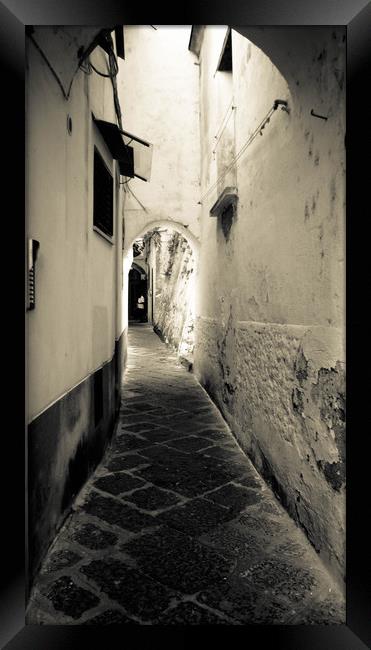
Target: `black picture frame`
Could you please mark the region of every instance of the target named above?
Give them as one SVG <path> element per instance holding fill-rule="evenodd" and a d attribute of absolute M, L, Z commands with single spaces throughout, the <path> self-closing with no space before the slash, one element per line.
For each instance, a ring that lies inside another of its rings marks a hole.
<path fill-rule="evenodd" d="M 155 5 L 156 22 L 166 24 L 288 25 L 346 25 L 347 32 L 347 373 L 347 624 L 342 626 L 252 626 L 207 628 L 202 634 L 200 628 L 164 628 L 148 626 L 134 628 L 59 626 L 25 626 L 25 519 L 25 411 L 24 406 L 25 346 L 24 342 L 26 273 L 25 260 L 23 169 L 24 151 L 24 59 L 25 25 L 96 25 L 143 24 L 150 15 L 121 1 L 45 0 L 7 0 L 0 3 L 0 53 L 3 93 L 1 102 L 2 134 L 10 137 L 3 149 L 1 177 L 3 216 L 3 250 L 8 248 L 13 260 L 10 265 L 3 264 L 3 323 L 6 327 L 3 343 L 3 421 L 8 415 L 9 425 L 3 424 L 2 447 L 2 528 L 0 622 L 0 646 L 8 650 L 86 648 L 125 648 L 145 650 L 201 645 L 243 643 L 244 648 L 281 648 L 285 650 L 363 650 L 371 645 L 371 581 L 369 567 L 367 526 L 369 435 L 367 431 L 370 382 L 366 381 L 368 362 L 368 323 L 366 315 L 369 242 L 365 232 L 369 219 L 370 166 L 368 162 L 371 140 L 370 125 L 371 3 L 363 0 L 255 0 L 223 3 L 207 0 L 202 3 L 190 2 L 174 11 Z"/>

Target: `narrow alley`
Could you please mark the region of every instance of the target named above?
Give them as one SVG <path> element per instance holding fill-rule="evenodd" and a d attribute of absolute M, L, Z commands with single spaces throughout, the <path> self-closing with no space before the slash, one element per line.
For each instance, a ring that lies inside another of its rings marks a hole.
<path fill-rule="evenodd" d="M 137 324 L 129 328 L 129 356 L 123 384 L 122 406 L 113 439 L 101 463 L 80 494 L 48 553 L 32 592 L 26 620 L 31 624 L 85 625 L 126 624 L 149 625 L 334 624 L 344 620 L 344 602 L 311 545 L 280 504 L 239 447 L 224 420 L 203 389 L 147 324 Z"/>
<path fill-rule="evenodd" d="M 265 27 L 222 25 L 117 25 L 26 26 L 26 145 L 27 393 L 26 397 L 27 623 L 47 625 L 124 624 L 148 625 L 345 624 L 346 561 L 345 164 L 345 95 L 346 31 L 343 26 Z"/>

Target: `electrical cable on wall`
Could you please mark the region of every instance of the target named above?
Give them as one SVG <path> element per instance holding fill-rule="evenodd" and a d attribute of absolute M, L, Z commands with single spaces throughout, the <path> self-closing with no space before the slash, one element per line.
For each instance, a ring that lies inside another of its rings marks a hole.
<path fill-rule="evenodd" d="M 108 55 L 107 74 L 97 69 L 92 63 L 90 59 L 86 62 L 81 62 L 80 67 L 84 73 L 90 75 L 93 69 L 95 73 L 104 78 L 110 78 L 111 80 L 113 91 L 115 111 L 120 131 L 123 131 L 121 108 L 118 95 L 116 78 L 118 74 L 119 70 L 117 59 L 114 52 L 112 38 L 110 34 L 106 34 L 105 37 L 106 44 L 108 51 Z"/>
<path fill-rule="evenodd" d="M 233 105 L 233 99 L 232 99 L 223 118 L 218 130 L 215 136 L 214 137 L 215 142 L 213 144 L 214 148 L 213 153 L 214 154 L 217 146 L 226 127 L 228 123 L 233 111 L 233 110 L 237 107 Z"/>
<path fill-rule="evenodd" d="M 82 61 L 79 66 L 82 71 L 87 75 L 91 75 L 93 70 L 89 60 L 85 61 Z"/>
<path fill-rule="evenodd" d="M 214 139 L 217 139 L 219 134 L 231 108 L 232 108 L 233 104 L 233 97 L 229 104 L 221 122 L 221 123 L 215 136 L 214 135 Z"/>
<path fill-rule="evenodd" d="M 111 74 L 110 73 L 108 74 L 103 73 L 96 68 L 91 62 L 89 62 L 90 68 L 100 76 L 106 78 L 111 78 Z"/>
<path fill-rule="evenodd" d="M 91 75 L 93 71 L 105 78 L 110 78 L 112 85 L 115 111 L 120 131 L 123 132 L 122 115 L 120 103 L 118 95 L 117 83 L 116 78 L 118 74 L 119 70 L 117 59 L 114 50 L 112 37 L 110 33 L 105 33 L 103 37 L 108 51 L 108 72 L 107 74 L 100 71 L 91 63 L 90 58 L 85 60 L 81 60 L 79 66 L 76 68 L 76 73 L 79 68 L 87 75 Z M 39 45 L 33 37 L 32 33 L 29 29 L 27 32 L 27 36 L 39 52 L 51 72 L 56 80 L 62 92 L 64 99 L 68 100 L 69 98 L 75 74 L 71 80 L 67 93 L 63 86 L 62 82 L 57 73 L 52 66 L 47 57 Z"/>
<path fill-rule="evenodd" d="M 89 59 L 89 64 L 90 68 L 94 70 L 98 75 L 103 77 L 108 78 L 116 77 L 118 73 L 118 65 L 117 60 L 113 51 L 113 48 L 112 50 L 110 49 L 109 55 L 109 59 L 108 74 L 104 73 L 96 68 L 90 60 Z"/>
<path fill-rule="evenodd" d="M 134 193 L 130 186 L 128 184 L 127 188 L 132 195 L 145 212 L 149 212 L 148 211 L 146 208 L 140 201 Z"/>
<path fill-rule="evenodd" d="M 220 181 L 224 179 L 227 174 L 234 166 L 248 147 L 259 134 L 263 136 L 263 130 L 269 122 L 271 117 L 281 104 L 281 109 L 288 113 L 287 101 L 278 99 L 274 101 L 274 102 L 272 107 L 244 144 L 228 166 L 220 176 L 216 180 L 212 186 L 205 192 L 198 203 L 202 205 L 202 201 L 215 189 Z"/>

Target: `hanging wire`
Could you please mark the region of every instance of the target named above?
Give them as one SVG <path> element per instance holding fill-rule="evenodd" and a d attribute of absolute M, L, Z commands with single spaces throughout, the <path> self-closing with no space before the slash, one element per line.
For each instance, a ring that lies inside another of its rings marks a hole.
<path fill-rule="evenodd" d="M 86 75 L 91 75 L 92 73 L 92 67 L 89 60 L 84 60 L 86 61 L 82 61 L 79 67 Z"/>
<path fill-rule="evenodd" d="M 110 36 L 109 62 L 110 76 L 113 90 L 115 110 L 120 130 L 123 130 L 122 120 L 122 116 L 120 103 L 118 95 L 117 84 L 118 64 L 113 48 L 113 44 L 112 39 Z"/>
<path fill-rule="evenodd" d="M 100 76 L 106 78 L 111 78 L 111 73 L 106 74 L 99 71 L 90 61 L 90 67 Z"/>
<path fill-rule="evenodd" d="M 134 193 L 130 186 L 128 184 L 128 189 L 131 194 L 132 194 L 135 199 L 145 212 L 149 212 L 148 211 L 146 208 L 137 197 Z"/>
<path fill-rule="evenodd" d="M 228 116 L 223 125 L 223 122 L 222 125 L 221 124 L 222 128 L 220 126 L 216 136 L 214 136 L 215 141 L 214 146 L 213 152 L 211 153 L 215 154 L 216 153 L 216 149 L 224 131 L 226 128 L 233 111 L 236 107 L 235 107 L 232 102 L 232 105 L 230 105 L 230 109 L 228 109 L 227 114 Z"/>
<path fill-rule="evenodd" d="M 89 61 L 89 64 L 92 69 L 99 75 L 103 77 L 108 78 L 116 77 L 118 73 L 118 67 L 117 60 L 113 51 L 114 50 L 110 48 L 109 55 L 108 74 L 106 74 L 100 71 L 93 65 L 91 61 Z"/>
<path fill-rule="evenodd" d="M 120 103 L 118 95 L 116 78 L 118 74 L 119 70 L 117 59 L 115 53 L 114 53 L 112 37 L 107 34 L 106 36 L 106 40 L 108 48 L 108 53 L 107 74 L 97 69 L 90 59 L 80 64 L 80 68 L 85 74 L 90 75 L 93 71 L 101 77 L 110 79 L 112 84 L 114 100 L 115 111 L 120 130 L 123 131 L 122 119 L 122 115 Z"/>
<path fill-rule="evenodd" d="M 230 116 L 229 117 L 229 112 L 234 109 L 233 102 L 233 97 L 232 99 L 228 106 L 225 114 L 224 115 L 220 125 L 216 134 L 213 139 L 219 141 L 221 135 L 225 128 Z"/>
<path fill-rule="evenodd" d="M 222 181 L 228 173 L 234 166 L 249 146 L 258 135 L 263 135 L 263 130 L 269 122 L 271 117 L 278 107 L 280 105 L 282 105 L 282 110 L 289 112 L 287 108 L 287 102 L 283 100 L 275 100 L 272 107 L 244 144 L 228 166 L 220 176 L 216 180 L 212 186 L 205 192 L 198 203 L 202 205 L 203 200 L 216 188 L 221 179 Z"/>

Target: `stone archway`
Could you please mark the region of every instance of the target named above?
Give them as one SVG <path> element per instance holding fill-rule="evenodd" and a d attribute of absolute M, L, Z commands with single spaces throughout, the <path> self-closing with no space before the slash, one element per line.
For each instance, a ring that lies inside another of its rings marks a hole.
<path fill-rule="evenodd" d="M 162 228 L 170 229 L 182 235 L 187 240 L 197 258 L 200 246 L 200 241 L 193 233 L 189 226 L 169 219 L 167 220 L 154 220 L 150 221 L 128 239 L 127 244 L 125 241 L 124 251 L 126 255 L 131 249 L 135 240 L 141 238 L 150 231 Z"/>
<path fill-rule="evenodd" d="M 126 244 L 124 254 L 124 303 L 130 303 L 130 294 L 129 280 L 131 271 L 138 258 L 133 258 L 133 245 L 138 240 L 147 240 L 145 264 L 148 276 L 148 323 L 154 326 L 155 330 L 162 334 L 165 340 L 172 344 L 180 356 L 192 355 L 193 347 L 195 280 L 200 245 L 198 239 L 186 225 L 170 220 L 154 220 L 149 222 L 136 233 Z M 158 255 L 159 245 L 166 261 L 162 264 Z M 174 248 L 174 252 L 168 257 L 169 246 Z M 130 318 L 129 308 L 127 322 L 128 326 Z M 148 235 L 150 235 L 150 244 L 148 244 Z"/>

